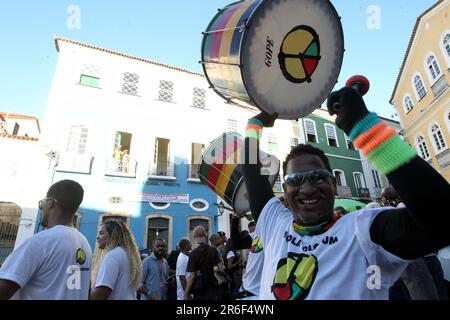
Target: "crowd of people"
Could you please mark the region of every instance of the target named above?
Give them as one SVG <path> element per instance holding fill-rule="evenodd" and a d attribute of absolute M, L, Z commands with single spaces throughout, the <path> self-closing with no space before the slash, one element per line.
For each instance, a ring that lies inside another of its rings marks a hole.
<path fill-rule="evenodd" d="M 30 237 L 8 257 L 0 269 L 0 299 L 65 299 L 216 300 L 253 299 L 265 300 L 340 299 L 380 300 L 393 299 L 449 299 L 442 268 L 436 256 L 437 251 L 450 245 L 449 218 L 446 202 L 435 199 L 450 199 L 450 188 L 446 180 L 373 113 L 368 111 L 359 92 L 351 88 L 344 88 L 331 94 L 327 101 L 329 113 L 336 116 L 336 123 L 381 173 L 387 176 L 393 187 L 383 190 L 381 202 L 350 213 L 334 207 L 337 186 L 328 159 L 322 150 L 306 143 L 294 147 L 283 163 L 284 197 L 275 197 L 268 179 L 262 172 L 260 162 L 252 160 L 258 155 L 263 128 L 272 126 L 278 116 L 262 113 L 249 120 L 244 141 L 245 156 L 241 168 L 248 195 L 253 222 L 249 224 L 249 230 L 240 231 L 240 221 L 247 213 L 233 213 L 229 239 L 223 232 L 209 235 L 203 226 L 197 226 L 193 231 L 193 240 L 179 239 L 176 250 L 168 255 L 164 239 L 153 240 L 151 254 L 142 260 L 132 233 L 126 224 L 120 221 L 108 220 L 100 228 L 94 258 L 86 238 L 72 226 L 72 219 L 83 198 L 83 189 L 76 181 L 64 180 L 53 184 L 39 205 L 45 230 Z"/>

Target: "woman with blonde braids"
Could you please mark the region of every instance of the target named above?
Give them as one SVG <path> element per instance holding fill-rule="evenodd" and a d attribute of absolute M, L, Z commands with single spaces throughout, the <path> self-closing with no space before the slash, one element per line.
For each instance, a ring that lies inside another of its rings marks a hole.
<path fill-rule="evenodd" d="M 120 220 L 108 220 L 102 224 L 97 237 L 98 249 L 95 254 L 93 266 L 93 278 L 94 288 L 91 293 L 90 299 L 95 300 L 135 300 L 138 287 L 140 283 L 141 273 L 141 261 L 139 251 L 134 238 L 128 226 Z"/>

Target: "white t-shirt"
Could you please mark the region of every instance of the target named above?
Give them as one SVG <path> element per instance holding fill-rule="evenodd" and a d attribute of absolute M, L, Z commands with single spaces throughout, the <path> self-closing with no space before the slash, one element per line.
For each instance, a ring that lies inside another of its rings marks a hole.
<path fill-rule="evenodd" d="M 264 261 L 261 281 L 260 296 L 262 300 L 278 299 L 282 300 L 291 299 L 365 299 L 369 300 L 388 299 L 389 289 L 410 262 L 398 257 L 388 252 L 370 240 L 370 227 L 374 218 L 386 208 L 364 209 L 348 214 L 337 221 L 334 226 L 324 233 L 316 236 L 301 236 L 293 230 L 293 215 L 275 196 L 265 206 L 258 220 L 259 230 L 264 246 Z"/>
<path fill-rule="evenodd" d="M 58 225 L 33 235 L 9 255 L 0 270 L 0 279 L 12 280 L 22 288 L 14 295 L 13 299 L 30 300 L 87 300 L 89 296 L 89 287 L 92 258 L 91 249 L 87 240 L 78 230 L 66 226 Z"/>
<path fill-rule="evenodd" d="M 258 235 L 258 226 L 256 231 L 249 234 L 253 240 L 251 248 L 248 257 L 245 272 L 242 279 L 242 288 L 252 293 L 256 296 L 260 295 L 259 294 L 261 278 L 262 269 L 263 269 L 264 256 L 262 240 Z"/>
<path fill-rule="evenodd" d="M 186 271 L 189 258 L 189 257 L 182 252 L 181 251 L 177 259 L 176 268 L 176 272 L 177 292 L 177 300 L 184 300 L 184 294 L 185 294 L 184 290 L 181 285 L 180 276 L 185 276 L 187 282 L 188 275 L 189 277 L 189 272 Z"/>
<path fill-rule="evenodd" d="M 99 269 L 96 279 L 95 287 L 106 286 L 112 290 L 108 300 L 136 300 L 136 289 L 130 281 L 130 268 L 128 258 L 125 250 L 121 247 L 116 247 L 108 252 L 104 257 Z"/>

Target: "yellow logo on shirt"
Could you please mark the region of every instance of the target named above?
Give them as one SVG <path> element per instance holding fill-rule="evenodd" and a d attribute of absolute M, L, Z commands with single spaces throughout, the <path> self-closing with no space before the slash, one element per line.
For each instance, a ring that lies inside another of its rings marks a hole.
<path fill-rule="evenodd" d="M 79 248 L 76 252 L 76 263 L 79 265 L 83 265 L 86 261 L 86 254 L 82 248 Z"/>
<path fill-rule="evenodd" d="M 313 255 L 299 254 L 289 252 L 288 257 L 280 260 L 277 266 L 277 270 L 272 287 L 272 291 L 277 300 L 301 300 L 306 298 L 315 280 L 318 270 L 318 263 L 316 257 Z"/>
<path fill-rule="evenodd" d="M 251 249 L 249 250 L 253 253 L 258 253 L 262 251 L 263 249 L 263 243 L 261 239 L 257 237 L 252 241 Z"/>

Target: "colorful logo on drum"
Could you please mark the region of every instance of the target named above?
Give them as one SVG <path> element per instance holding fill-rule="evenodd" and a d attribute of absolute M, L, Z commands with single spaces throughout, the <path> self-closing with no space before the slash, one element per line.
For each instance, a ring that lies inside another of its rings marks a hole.
<path fill-rule="evenodd" d="M 308 26 L 302 25 L 294 28 L 285 36 L 278 55 L 279 64 L 283 74 L 287 80 L 295 83 L 312 82 L 311 78 L 315 71 L 319 63 L 320 58 L 320 46 L 319 37 L 315 30 Z"/>
<path fill-rule="evenodd" d="M 250 250 L 253 253 L 258 253 L 262 251 L 263 249 L 263 243 L 261 239 L 257 237 L 254 240 L 253 238 L 252 244 Z"/>
<path fill-rule="evenodd" d="M 86 261 L 86 254 L 82 248 L 79 248 L 76 252 L 76 263 L 79 265 L 83 265 Z"/>
<path fill-rule="evenodd" d="M 277 300 L 302 300 L 307 297 L 316 277 L 318 270 L 318 263 L 316 257 L 313 255 L 298 254 L 289 252 L 288 257 L 280 260 L 277 266 L 277 270 L 272 287 L 272 291 Z"/>

